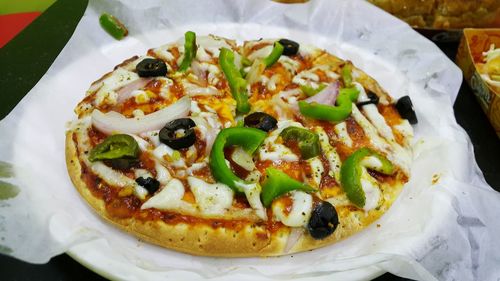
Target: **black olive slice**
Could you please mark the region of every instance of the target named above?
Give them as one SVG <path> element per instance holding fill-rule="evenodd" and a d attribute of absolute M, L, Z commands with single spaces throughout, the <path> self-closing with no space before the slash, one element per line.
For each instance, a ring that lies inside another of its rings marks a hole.
<path fill-rule="evenodd" d="M 410 124 L 417 124 L 418 122 L 417 118 L 413 105 L 409 96 L 402 96 L 397 102 L 395 106 L 402 118 L 406 119 L 408 120 Z"/>
<path fill-rule="evenodd" d="M 379 98 L 376 94 L 372 92 L 368 92 L 367 95 L 367 96 L 369 100 L 356 103 L 357 106 L 360 107 L 369 104 L 378 104 L 379 100 Z"/>
<path fill-rule="evenodd" d="M 140 177 L 135 180 L 137 183 L 138 184 L 146 189 L 150 194 L 154 194 L 159 188 L 160 184 L 159 181 L 151 177 L 143 178 L 145 177 Z"/>
<path fill-rule="evenodd" d="M 160 141 L 165 144 L 174 149 L 180 149 L 189 147 L 195 143 L 196 139 L 196 135 L 194 131 L 195 123 L 192 119 L 188 118 L 181 118 L 172 121 L 168 123 L 160 130 L 159 135 Z"/>
<path fill-rule="evenodd" d="M 312 212 L 307 228 L 311 236 L 315 239 L 321 239 L 325 238 L 333 233 L 339 224 L 339 220 L 337 212 L 334 206 L 328 202 L 322 201 L 316 205 Z"/>
<path fill-rule="evenodd" d="M 299 45 L 297 42 L 287 39 L 280 39 L 278 42 L 285 47 L 282 54 L 286 56 L 292 56 L 297 54 L 299 49 Z"/>
<path fill-rule="evenodd" d="M 140 77 L 146 77 L 165 76 L 167 73 L 167 68 L 166 64 L 162 60 L 150 58 L 146 58 L 137 64 L 136 69 Z"/>
<path fill-rule="evenodd" d="M 268 132 L 276 128 L 277 126 L 277 120 L 273 117 L 270 115 L 263 112 L 254 112 L 244 118 L 244 124 L 246 127 L 250 127 L 259 129 L 263 131 Z"/>

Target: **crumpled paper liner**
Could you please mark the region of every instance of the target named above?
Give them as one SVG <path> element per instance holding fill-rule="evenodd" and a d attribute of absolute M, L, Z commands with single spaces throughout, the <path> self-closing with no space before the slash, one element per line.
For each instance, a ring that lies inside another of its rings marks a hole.
<path fill-rule="evenodd" d="M 65 251 L 108 277 L 137 280 L 158 280 L 168 278 L 179 280 L 218 279 L 223 280 L 274 279 L 330 280 L 335 277 L 343 280 L 369 278 L 386 271 L 409 278 L 423 280 L 492 280 L 500 275 L 499 209 L 500 195 L 487 185 L 474 159 L 473 148 L 467 135 L 456 123 L 452 109 L 461 81 L 461 72 L 435 45 L 420 36 L 407 25 L 363 1 L 335 0 L 314 0 L 305 4 L 289 5 L 262 0 L 174 1 L 102 1 L 92 0 L 73 36 L 44 77 L 0 124 L 0 251 L 29 262 L 42 263 Z M 349 59 L 376 79 L 395 98 L 405 95 L 411 95 L 419 120 L 415 128 L 415 155 L 411 179 L 396 202 L 382 218 L 360 233 L 334 245 L 309 252 L 274 258 L 243 258 L 233 259 L 198 257 L 178 253 L 141 242 L 105 223 L 88 207 L 73 187 L 67 174 L 64 156 L 64 135 L 66 122 L 75 119 L 72 109 L 83 97 L 90 84 L 123 60 L 137 54 L 144 54 L 148 48 L 177 40 L 188 29 L 203 35 L 210 33 L 240 40 L 271 37 L 276 38 L 285 37 L 324 48 L 345 59 Z M 98 17 L 104 10 L 120 18 L 129 27 L 130 35 L 122 41 L 115 41 L 98 26 Z"/>

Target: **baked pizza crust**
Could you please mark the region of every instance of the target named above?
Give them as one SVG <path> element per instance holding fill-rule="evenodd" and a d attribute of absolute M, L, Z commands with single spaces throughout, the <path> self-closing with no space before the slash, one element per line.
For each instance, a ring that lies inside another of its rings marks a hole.
<path fill-rule="evenodd" d="M 276 256 L 310 250 L 333 244 L 360 231 L 368 226 L 386 212 L 400 193 L 406 179 L 397 178 L 389 183 L 379 183 L 382 190 L 383 202 L 378 208 L 367 212 L 352 206 L 335 206 L 338 214 L 340 223 L 333 234 L 322 240 L 316 240 L 309 235 L 304 227 L 294 228 L 283 226 L 272 232 L 267 229 L 265 223 L 259 226 L 251 222 L 239 230 L 228 228 L 222 226 L 212 227 L 208 224 L 167 223 L 161 219 L 153 220 L 142 220 L 131 218 L 119 218 L 108 213 L 104 200 L 94 196 L 82 177 L 82 169 L 81 160 L 73 136 L 77 129 L 71 129 L 66 132 L 66 145 L 65 152 L 68 171 L 73 184 L 81 195 L 104 220 L 133 235 L 142 240 L 173 250 L 195 255 L 227 257 Z M 391 98 L 380 86 L 375 80 L 359 69 L 353 66 L 363 87 L 378 95 L 381 103 L 387 104 L 391 103 Z M 329 65 L 332 69 L 341 68 L 346 62 L 331 54 L 324 52 L 314 59 L 314 64 Z M 135 56 L 114 67 L 125 67 L 139 57 Z M 99 82 L 113 73 L 109 72 L 92 84 L 91 88 L 97 87 Z M 87 108 L 79 113 L 90 113 Z"/>

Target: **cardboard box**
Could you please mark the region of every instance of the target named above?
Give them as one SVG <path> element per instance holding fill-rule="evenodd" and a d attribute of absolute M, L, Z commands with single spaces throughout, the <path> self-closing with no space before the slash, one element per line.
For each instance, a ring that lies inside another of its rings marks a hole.
<path fill-rule="evenodd" d="M 500 48 L 500 29 L 464 29 L 462 37 L 457 54 L 456 61 L 457 65 L 462 69 L 465 79 L 469 85 L 494 128 L 500 139 L 500 87 L 496 87 L 485 81 L 481 76 L 481 66 L 484 62 L 482 53 L 490 49 L 491 44 L 494 44 L 496 48 Z"/>

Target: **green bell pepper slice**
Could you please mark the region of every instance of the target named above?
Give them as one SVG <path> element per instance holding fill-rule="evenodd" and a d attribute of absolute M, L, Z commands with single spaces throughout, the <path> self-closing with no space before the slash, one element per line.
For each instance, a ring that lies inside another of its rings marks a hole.
<path fill-rule="evenodd" d="M 328 86 L 325 84 L 320 84 L 316 89 L 312 87 L 304 85 L 301 85 L 300 87 L 303 93 L 309 97 L 313 96 L 320 92 Z"/>
<path fill-rule="evenodd" d="M 102 160 L 125 159 L 137 159 L 139 155 L 140 150 L 138 144 L 133 137 L 125 134 L 117 134 L 108 137 L 102 142 L 96 146 L 90 151 L 89 156 L 89 160 L 92 162 Z"/>
<path fill-rule="evenodd" d="M 178 71 L 180 72 L 184 72 L 190 67 L 193 60 L 196 56 L 197 49 L 196 40 L 196 35 L 195 33 L 191 31 L 187 31 L 185 34 L 184 53 L 184 57 L 179 67 Z"/>
<path fill-rule="evenodd" d="M 236 100 L 237 104 L 236 110 L 240 113 L 248 113 L 250 110 L 250 105 L 248 101 L 248 96 L 246 87 L 247 83 L 237 68 L 234 63 L 234 53 L 230 50 L 226 48 L 221 48 L 219 58 L 219 64 L 229 84 L 233 98 Z"/>
<path fill-rule="evenodd" d="M 309 117 L 314 119 L 337 122 L 341 121 L 347 118 L 351 114 L 352 110 L 352 103 L 357 100 L 359 94 L 359 90 L 353 87 L 354 88 L 346 88 L 340 89 L 340 92 L 336 102 L 336 106 L 333 106 L 321 104 L 315 102 L 309 103 L 305 101 L 299 101 L 299 110 L 304 116 Z"/>
<path fill-rule="evenodd" d="M 342 67 L 341 72 L 341 77 L 345 88 L 348 88 L 352 86 L 352 80 L 353 82 L 352 75 L 352 65 L 348 62 Z"/>
<path fill-rule="evenodd" d="M 369 168 L 381 173 L 388 175 L 392 174 L 394 171 L 394 167 L 390 161 L 380 154 L 366 147 L 357 150 L 347 158 L 341 166 L 340 175 L 341 184 L 349 200 L 358 207 L 362 208 L 365 205 L 366 197 L 361 184 L 361 177 L 366 166 L 363 162 L 365 158 L 372 156 L 376 158 L 380 161 L 380 166 L 376 167 L 369 167 Z"/>
<path fill-rule="evenodd" d="M 121 23 L 118 19 L 111 15 L 106 13 L 103 13 L 99 18 L 99 22 L 102 28 L 115 39 L 120 40 L 126 36 L 127 36 L 128 32 L 127 28 Z"/>
<path fill-rule="evenodd" d="M 306 129 L 298 127 L 291 126 L 284 129 L 280 134 L 284 141 L 293 140 L 298 141 L 298 145 L 303 159 L 308 159 L 316 156 L 320 154 L 321 150 L 320 148 L 319 137 L 316 133 Z"/>
<path fill-rule="evenodd" d="M 242 56 L 241 59 L 242 68 L 243 67 L 247 67 L 252 65 L 252 61 L 250 60 L 246 57 Z"/>
<path fill-rule="evenodd" d="M 285 173 L 277 169 L 273 168 L 266 168 L 266 174 L 267 176 L 265 181 L 262 186 L 261 200 L 264 206 L 267 207 L 271 204 L 274 199 L 288 192 L 295 190 L 299 190 L 307 192 L 315 192 L 316 190 L 312 187 L 306 184 L 296 180 L 292 178 Z"/>
<path fill-rule="evenodd" d="M 271 66 L 278 61 L 284 50 L 284 46 L 280 43 L 279 42 L 275 42 L 271 53 L 265 58 L 264 57 L 263 61 L 267 68 Z"/>
<path fill-rule="evenodd" d="M 235 175 L 226 162 L 224 154 L 224 148 L 234 145 L 242 147 L 245 151 L 251 155 L 258 149 L 268 134 L 258 129 L 245 127 L 233 127 L 231 128 L 227 128 L 220 131 L 215 140 L 210 155 L 209 164 L 212 174 L 216 180 L 227 185 L 235 191 L 238 192 L 244 192 L 242 185 L 250 184 L 247 182 Z"/>

